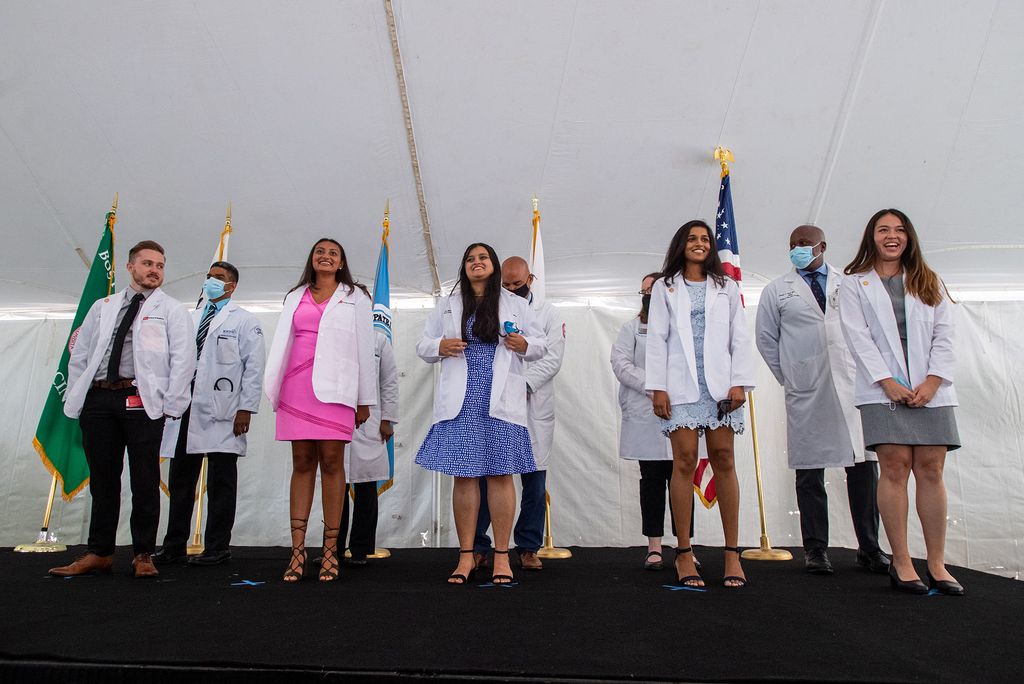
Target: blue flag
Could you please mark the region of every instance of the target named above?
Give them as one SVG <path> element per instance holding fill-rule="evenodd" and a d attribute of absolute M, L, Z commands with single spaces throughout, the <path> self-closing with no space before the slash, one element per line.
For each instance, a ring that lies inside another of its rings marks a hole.
<path fill-rule="evenodd" d="M 386 208 L 383 224 L 382 241 L 376 271 L 373 290 L 373 317 L 374 329 L 387 337 L 389 344 L 393 343 L 392 324 L 392 315 L 390 307 L 389 262 L 389 216 Z M 378 495 L 390 488 L 393 484 L 394 472 L 394 439 L 392 436 L 386 443 L 389 465 L 389 480 L 382 482 L 378 481 Z"/>

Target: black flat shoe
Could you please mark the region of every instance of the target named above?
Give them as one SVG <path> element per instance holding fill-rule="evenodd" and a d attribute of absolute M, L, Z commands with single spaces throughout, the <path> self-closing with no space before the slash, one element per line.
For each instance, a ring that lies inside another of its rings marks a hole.
<path fill-rule="evenodd" d="M 891 586 L 894 590 L 917 595 L 928 594 L 928 588 L 920 579 L 916 579 L 907 581 L 901 580 L 898 575 L 894 565 L 891 564 L 888 572 Z"/>
<path fill-rule="evenodd" d="M 643 566 L 644 570 L 659 571 L 664 568 L 663 557 L 662 553 L 658 551 L 649 551 L 646 556 Z"/>
<path fill-rule="evenodd" d="M 172 564 L 189 559 L 184 549 L 178 550 L 167 549 L 166 547 L 161 549 L 152 555 L 152 560 L 155 565 L 160 566 Z"/>
<path fill-rule="evenodd" d="M 230 560 L 232 555 L 230 549 L 225 551 L 217 552 L 210 554 L 204 553 L 200 555 L 189 558 L 187 562 L 188 566 L 211 566 L 220 564 Z"/>
<path fill-rule="evenodd" d="M 888 574 L 891 563 L 887 555 L 880 550 L 868 552 L 858 549 L 856 556 L 856 561 L 857 565 L 864 569 L 877 574 Z"/>
<path fill-rule="evenodd" d="M 834 571 L 826 550 L 822 548 L 810 548 L 805 553 L 805 571 L 811 574 L 822 575 L 832 575 Z"/>
<path fill-rule="evenodd" d="M 941 594 L 948 596 L 963 596 L 965 593 L 964 587 L 956 581 L 945 580 L 941 581 L 935 580 L 928 570 L 927 575 L 930 588 L 935 589 Z"/>

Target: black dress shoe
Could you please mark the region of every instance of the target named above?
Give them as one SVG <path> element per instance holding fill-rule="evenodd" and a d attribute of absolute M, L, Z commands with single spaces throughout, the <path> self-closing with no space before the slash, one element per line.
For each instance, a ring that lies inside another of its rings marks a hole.
<path fill-rule="evenodd" d="M 187 559 L 188 557 L 184 549 L 179 550 L 169 549 L 165 547 L 154 553 L 151 557 L 153 563 L 158 566 L 173 564 Z"/>
<path fill-rule="evenodd" d="M 929 571 L 927 575 L 930 588 L 938 590 L 941 594 L 949 596 L 963 596 L 965 591 L 962 585 L 955 581 L 945 580 L 941 581 L 935 580 Z"/>
<path fill-rule="evenodd" d="M 894 565 L 890 565 L 888 573 L 890 580 L 891 587 L 896 590 L 917 595 L 927 594 L 929 590 L 927 586 L 918 579 L 906 581 L 900 579 L 897 573 Z"/>
<path fill-rule="evenodd" d="M 193 566 L 208 566 L 217 565 L 229 560 L 232 556 L 230 549 L 225 551 L 217 552 L 210 554 L 204 552 L 203 554 L 189 558 L 188 565 Z"/>
<path fill-rule="evenodd" d="M 880 550 L 868 552 L 858 549 L 856 557 L 856 561 L 857 565 L 873 573 L 882 574 L 888 574 L 891 563 L 889 557 Z"/>
<path fill-rule="evenodd" d="M 827 575 L 832 575 L 834 571 L 826 550 L 822 548 L 812 548 L 805 552 L 805 571 L 812 574 Z"/>

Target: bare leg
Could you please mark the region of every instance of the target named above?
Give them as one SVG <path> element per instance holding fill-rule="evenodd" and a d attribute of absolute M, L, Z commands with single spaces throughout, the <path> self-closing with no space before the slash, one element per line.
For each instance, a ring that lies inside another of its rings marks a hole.
<path fill-rule="evenodd" d="M 730 427 L 723 427 L 705 432 L 709 459 L 715 478 L 718 503 L 726 547 L 736 547 L 738 543 L 739 503 L 739 486 L 734 464 L 734 434 Z M 724 576 L 745 577 L 738 553 L 726 551 L 724 559 Z M 731 587 L 742 586 L 741 582 L 730 580 L 725 585 Z"/>
<path fill-rule="evenodd" d="M 316 443 L 318 459 L 321 474 L 322 496 L 322 505 L 324 518 L 323 556 L 319 580 L 330 581 L 337 578 L 337 572 L 339 568 L 337 549 L 344 495 L 346 490 L 346 476 L 344 468 L 344 458 L 345 442 L 333 440 L 321 440 Z"/>
<path fill-rule="evenodd" d="M 670 503 L 677 531 L 689 530 L 692 518 L 693 494 L 692 483 L 698 460 L 698 431 L 680 428 L 669 434 L 673 455 L 673 470 L 669 485 Z M 698 575 L 692 553 L 677 554 L 675 561 L 675 566 L 678 578 Z M 703 580 L 689 580 L 687 586 L 704 587 Z M 682 538 L 686 533 L 676 535 Z"/>
<path fill-rule="evenodd" d="M 305 543 L 306 527 L 314 494 L 317 465 L 315 441 L 292 441 L 293 469 L 290 484 L 289 506 L 291 522 L 291 533 L 292 555 L 284 580 L 289 581 L 296 581 L 301 578 L 305 559 Z"/>
<path fill-rule="evenodd" d="M 946 568 L 944 562 L 944 551 L 947 521 L 947 495 L 943 480 L 943 473 L 946 451 L 945 446 L 914 446 L 913 451 L 913 470 L 916 486 L 916 507 L 921 524 L 927 551 L 928 570 L 937 581 L 955 581 Z"/>
<path fill-rule="evenodd" d="M 494 536 L 494 551 L 508 550 L 515 513 L 516 504 L 514 483 L 511 475 L 487 476 L 488 507 L 490 511 L 492 528 Z M 512 576 L 508 553 L 495 553 L 493 560 L 493 576 L 502 575 Z M 503 580 L 506 584 L 509 580 Z"/>
<path fill-rule="evenodd" d="M 473 548 L 480 502 L 480 490 L 478 478 L 472 477 L 455 477 L 453 489 L 453 509 L 460 550 Z M 460 553 L 457 566 L 453 573 L 469 577 L 474 565 L 473 557 L 471 553 L 464 554 Z M 463 584 L 462 580 L 450 577 L 448 582 L 454 584 Z"/>
<path fill-rule="evenodd" d="M 907 520 L 909 504 L 907 486 L 913 462 L 913 452 L 911 446 L 887 444 L 876 447 L 880 470 L 878 489 L 878 506 L 884 529 L 892 550 L 892 564 L 898 578 L 903 581 L 912 581 L 919 578 L 913 566 L 907 542 Z"/>

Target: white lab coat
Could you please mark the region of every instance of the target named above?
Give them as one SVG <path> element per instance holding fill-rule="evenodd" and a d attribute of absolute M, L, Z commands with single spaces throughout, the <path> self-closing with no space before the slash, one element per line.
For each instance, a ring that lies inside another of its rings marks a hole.
<path fill-rule="evenodd" d="M 535 460 L 538 471 L 547 470 L 552 450 L 555 416 L 554 377 L 559 371 L 563 360 L 565 345 L 565 324 L 551 303 L 544 302 L 537 308 L 531 300 L 530 305 L 537 314 L 537 318 L 542 325 L 547 348 L 543 358 L 526 363 L 524 374 L 527 382 L 528 394 L 528 428 Z"/>
<path fill-rule="evenodd" d="M 877 273 L 873 270 L 866 273 L 849 275 L 844 279 L 840 289 L 840 310 L 844 333 L 857 365 L 854 402 L 858 406 L 890 402 L 878 382 L 889 377 L 906 381 L 915 389 L 930 375 L 941 377 L 941 384 L 927 407 L 957 406 L 957 399 L 953 384 L 955 361 L 953 346 L 954 323 L 951 303 L 945 293 L 937 307 L 928 306 L 907 292 L 905 299 L 908 345 L 907 358 L 905 363 L 895 315 L 889 295 Z"/>
<path fill-rule="evenodd" d="M 489 416 L 528 428 L 527 391 L 523 362 L 541 359 L 546 351 L 546 343 L 536 314 L 526 300 L 503 289 L 500 294 L 499 311 L 499 327 L 508 321 L 515 324 L 528 343 L 527 351 L 521 355 L 508 349 L 500 337 L 495 351 L 492 369 L 492 385 L 489 406 Z M 441 357 L 438 351 L 442 338 L 461 338 L 460 330 L 462 313 L 461 292 L 457 290 L 451 294 L 440 299 L 428 318 L 421 338 L 416 345 L 417 355 L 428 363 L 441 363 L 441 369 L 434 388 L 433 423 L 455 418 L 460 411 L 465 398 L 468 370 L 468 365 L 464 355 L 453 357 Z"/>
<path fill-rule="evenodd" d="M 795 269 L 773 281 L 762 292 L 758 308 L 755 339 L 758 349 L 772 373 L 784 389 L 787 418 L 788 465 L 793 469 L 810 469 L 851 466 L 855 463 L 878 459 L 874 454 L 865 452 L 859 412 L 853 402 L 856 367 L 843 335 L 839 312 L 839 289 L 844 275 L 829 264 L 825 288 L 826 306 L 824 314 L 804 279 Z"/>
<path fill-rule="evenodd" d="M 369 296 L 357 286 L 349 293 L 345 284 L 340 284 L 328 302 L 319 325 L 314 359 L 312 383 L 314 394 L 319 401 L 355 407 L 376 404 L 377 382 L 374 371 L 374 337 L 372 319 L 372 305 Z M 264 389 L 274 411 L 278 408 L 281 384 L 285 375 L 293 337 L 292 330 L 293 316 L 307 288 L 303 287 L 289 293 L 286 297 L 267 359 Z"/>
<path fill-rule="evenodd" d="M 620 383 L 618 398 L 622 418 L 619 448 L 619 457 L 629 460 L 672 460 L 670 441 L 661 433 L 662 421 L 654 414 L 651 400 L 645 390 L 645 372 L 647 337 L 647 325 L 641 323 L 638 317 L 624 323 L 612 347 L 610 358 L 613 373 Z"/>
<path fill-rule="evenodd" d="M 132 325 L 132 351 L 135 370 L 135 382 L 146 413 L 153 420 L 165 415 L 177 418 L 183 414 L 190 402 L 190 384 L 195 367 L 196 348 L 194 327 L 184 305 L 157 288 L 142 304 Z M 64 413 L 71 418 L 79 418 L 87 395 L 115 330 L 117 315 L 127 298 L 133 297 L 136 293 L 132 288 L 127 289 L 95 302 L 74 337 L 68 369 L 68 388 L 65 394 Z"/>
<path fill-rule="evenodd" d="M 375 331 L 375 365 L 377 377 L 379 378 L 377 404 L 371 408 L 369 419 L 354 431 L 351 442 L 345 452 L 345 466 L 346 480 L 352 484 L 387 480 L 390 474 L 386 444 L 380 437 L 380 424 L 383 419 L 397 424 L 399 418 L 398 387 L 398 374 L 393 351 L 392 344 L 383 333 Z"/>
<path fill-rule="evenodd" d="M 690 315 L 690 300 L 682 274 L 678 272 L 669 286 L 662 277 L 654 283 L 648 319 L 645 389 L 667 391 L 671 405 L 695 403 L 700 397 Z M 727 399 L 730 388 L 736 386 L 750 392 L 755 386 L 755 369 L 750 337 L 737 283 L 728 277 L 720 288 L 709 276 L 706 280 L 704 358 L 705 380 L 711 396 L 717 401 Z"/>
<path fill-rule="evenodd" d="M 257 413 L 260 404 L 265 360 L 265 346 L 262 328 L 254 315 L 229 300 L 211 320 L 197 368 L 190 409 L 185 449 L 188 454 L 227 453 L 245 456 L 247 444 L 246 434 L 234 436 L 234 420 L 237 412 L 242 410 Z M 161 451 L 161 457 L 174 457 L 180 430 L 180 422 L 174 421 L 165 423 Z M 197 330 L 205 309 L 201 307 L 192 311 L 192 321 Z"/>

